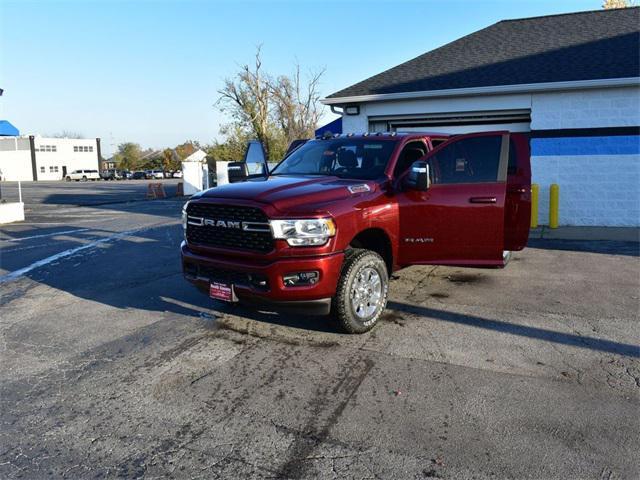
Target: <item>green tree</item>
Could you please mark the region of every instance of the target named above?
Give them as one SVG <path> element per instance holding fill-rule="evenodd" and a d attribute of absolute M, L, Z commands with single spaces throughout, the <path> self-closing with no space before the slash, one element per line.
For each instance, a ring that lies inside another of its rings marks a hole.
<path fill-rule="evenodd" d="M 181 168 L 181 159 L 175 149 L 165 148 L 162 153 L 162 167 L 163 171 L 173 173 Z"/>
<path fill-rule="evenodd" d="M 175 151 L 180 161 L 183 160 L 201 148 L 199 142 L 193 140 L 189 140 L 175 147 Z"/>
<path fill-rule="evenodd" d="M 134 170 L 140 167 L 140 162 L 141 150 L 139 144 L 127 142 L 118 145 L 117 153 L 113 156 L 119 169 Z"/>

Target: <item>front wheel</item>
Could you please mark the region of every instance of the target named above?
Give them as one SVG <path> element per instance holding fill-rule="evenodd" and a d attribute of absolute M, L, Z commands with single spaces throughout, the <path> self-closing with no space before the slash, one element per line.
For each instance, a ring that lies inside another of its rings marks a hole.
<path fill-rule="evenodd" d="M 365 333 L 374 327 L 386 307 L 388 292 L 388 274 L 386 264 L 380 255 L 372 251 L 361 249 L 353 249 L 346 252 L 336 294 L 332 301 L 332 313 L 339 327 L 347 333 Z"/>

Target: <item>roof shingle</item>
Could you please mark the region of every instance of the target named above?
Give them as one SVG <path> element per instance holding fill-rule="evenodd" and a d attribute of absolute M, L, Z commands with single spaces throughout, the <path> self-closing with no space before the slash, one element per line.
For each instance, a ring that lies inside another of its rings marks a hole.
<path fill-rule="evenodd" d="M 502 21 L 454 41 L 335 93 L 328 98 L 477 87 L 633 77 L 640 77 L 640 7 L 593 11 Z"/>

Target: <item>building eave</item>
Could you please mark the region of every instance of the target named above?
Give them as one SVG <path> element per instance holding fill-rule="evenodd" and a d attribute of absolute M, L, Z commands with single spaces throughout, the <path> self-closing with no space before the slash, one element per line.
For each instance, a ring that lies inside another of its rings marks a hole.
<path fill-rule="evenodd" d="M 515 93 L 526 93 L 569 90 L 634 86 L 640 86 L 640 77 L 600 79 L 573 81 L 507 85 L 438 90 L 405 92 L 382 94 L 377 94 L 327 98 L 320 99 L 324 105 L 342 105 L 358 103 L 392 101 L 431 98 L 508 94 Z"/>

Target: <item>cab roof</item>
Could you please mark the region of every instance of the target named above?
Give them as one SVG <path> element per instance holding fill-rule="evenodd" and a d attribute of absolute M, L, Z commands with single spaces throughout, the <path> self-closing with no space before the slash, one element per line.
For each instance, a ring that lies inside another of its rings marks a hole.
<path fill-rule="evenodd" d="M 371 138 L 392 140 L 392 139 L 412 137 L 420 138 L 425 137 L 449 137 L 452 135 L 445 133 L 424 131 L 426 132 L 375 132 L 353 133 L 331 134 L 326 133 L 315 137 L 316 140 L 326 140 L 338 138 Z"/>

